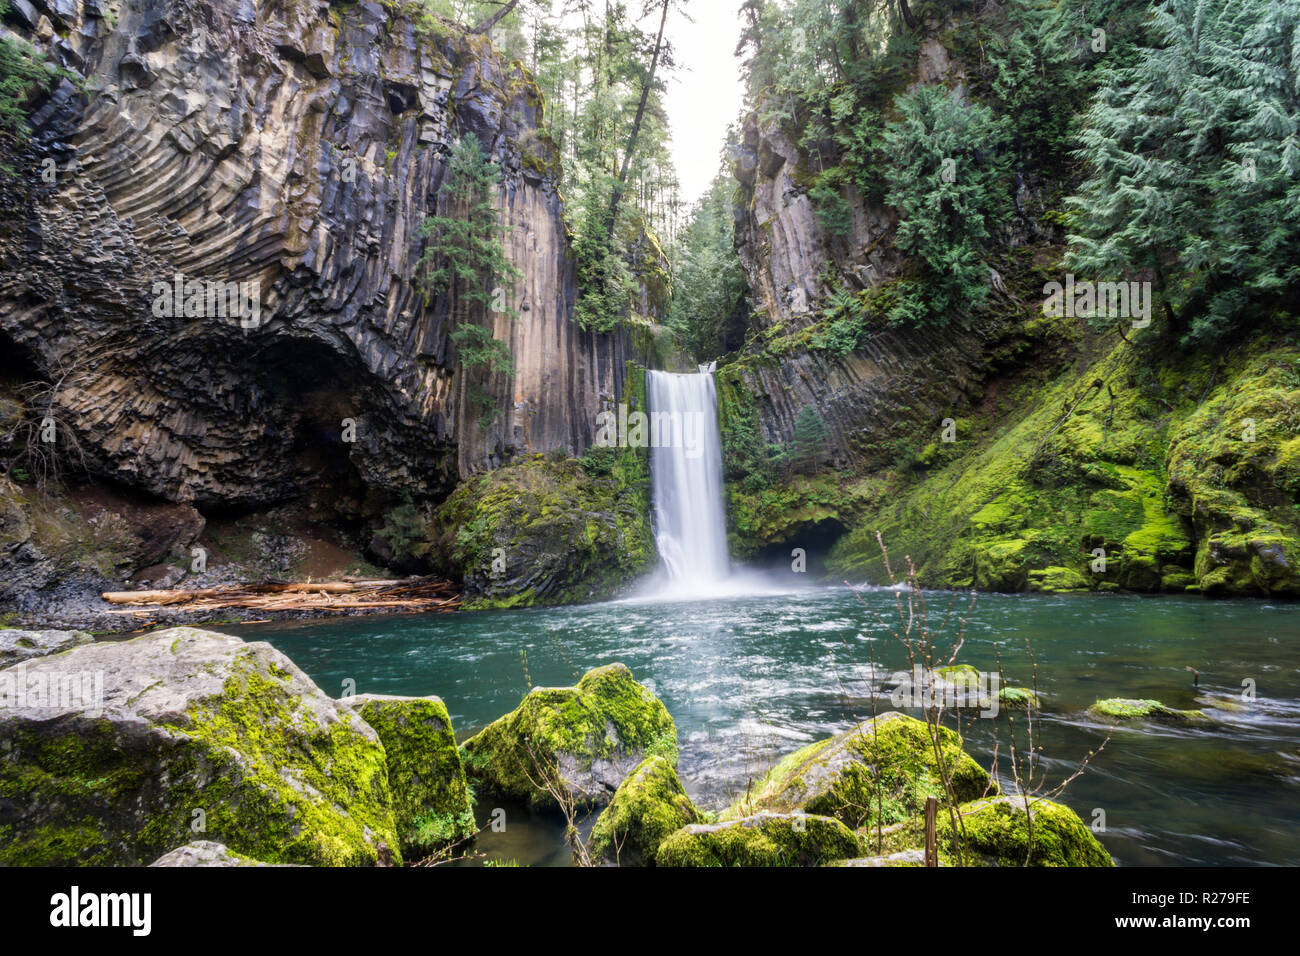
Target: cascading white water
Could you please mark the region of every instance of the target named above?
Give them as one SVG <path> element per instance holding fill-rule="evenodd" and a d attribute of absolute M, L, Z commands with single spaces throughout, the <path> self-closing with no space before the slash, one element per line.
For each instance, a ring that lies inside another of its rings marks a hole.
<path fill-rule="evenodd" d="M 724 512 L 721 449 L 715 386 L 711 370 L 692 375 L 647 371 L 647 393 L 651 422 L 651 460 L 656 540 L 671 592 L 686 595 L 707 593 L 730 575 Z"/>

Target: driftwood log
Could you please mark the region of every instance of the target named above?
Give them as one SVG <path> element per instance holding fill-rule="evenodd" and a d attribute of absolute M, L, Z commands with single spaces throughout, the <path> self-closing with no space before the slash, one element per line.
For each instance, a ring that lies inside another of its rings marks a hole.
<path fill-rule="evenodd" d="M 142 607 L 184 606 L 186 610 L 257 609 L 271 611 L 295 610 L 333 612 L 381 609 L 415 612 L 450 611 L 458 609 L 460 605 L 458 590 L 451 582 L 435 578 L 412 578 L 403 580 L 373 580 L 287 583 L 275 582 L 202 589 L 150 590 L 102 593 L 103 599 L 112 604 L 123 606 L 122 610 L 109 613 L 143 613 Z"/>

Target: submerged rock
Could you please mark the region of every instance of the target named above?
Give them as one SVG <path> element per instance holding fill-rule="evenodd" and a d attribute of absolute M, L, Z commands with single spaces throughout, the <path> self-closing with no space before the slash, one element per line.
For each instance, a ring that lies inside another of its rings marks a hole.
<path fill-rule="evenodd" d="M 143 865 L 199 834 L 258 860 L 323 865 L 374 864 L 387 847 L 397 848 L 384 750 L 375 731 L 350 709 L 329 698 L 285 656 L 265 643 L 246 643 L 231 635 L 180 627 L 117 643 L 97 643 L 0 671 L 0 693 L 17 703 L 0 711 L 0 865 Z"/>
<path fill-rule="evenodd" d="M 601 805 L 607 803 L 628 774 L 647 756 L 660 755 L 675 767 L 677 757 L 675 725 L 664 704 L 635 680 L 626 665 L 616 663 L 588 671 L 574 688 L 533 688 L 517 709 L 494 722 L 463 744 L 464 763 L 471 779 L 502 795 L 527 801 L 538 806 L 557 806 L 557 797 L 580 804 Z"/>
<path fill-rule="evenodd" d="M 959 807 L 964 850 L 960 855 L 954 846 L 952 815 L 941 806 L 937 818 L 938 852 L 940 865 L 1001 866 L 1072 866 L 1103 867 L 1114 866 L 1111 858 L 1077 814 L 1061 803 L 1030 797 L 1027 812 L 1024 797 L 998 796 L 965 803 Z M 883 850 L 887 854 L 924 850 L 924 818 L 918 816 L 883 833 Z M 858 833 L 866 847 L 875 848 L 877 834 L 863 830 Z"/>
<path fill-rule="evenodd" d="M 284 866 L 289 864 L 269 864 L 232 852 L 224 844 L 203 840 L 191 843 L 168 852 L 149 865 L 153 867 L 253 867 Z"/>
<path fill-rule="evenodd" d="M 855 834 L 840 821 L 830 817 L 801 814 L 778 814 L 766 812 L 714 824 L 689 825 L 675 832 L 660 845 L 656 860 L 659 866 L 732 867 L 814 866 L 861 855 L 861 848 Z"/>
<path fill-rule="evenodd" d="M 1089 715 L 1097 719 L 1109 722 L 1150 721 L 1172 724 L 1194 725 L 1210 722 L 1210 718 L 1201 710 L 1181 710 L 1168 707 L 1158 700 L 1114 698 L 1096 701 L 1088 710 Z"/>
<path fill-rule="evenodd" d="M 399 697 L 375 695 L 360 695 L 342 699 L 340 703 L 355 710 L 377 733 L 385 749 L 395 824 L 404 854 L 419 853 L 472 836 L 476 829 L 465 773 L 446 706 L 439 697 Z"/>
<path fill-rule="evenodd" d="M 589 850 L 593 859 L 629 866 L 654 865 L 659 847 L 668 836 L 685 826 L 702 822 L 702 817 L 686 793 L 671 763 L 662 756 L 652 756 L 642 762 L 619 787 L 609 805 L 601 814 L 591 833 Z"/>
<path fill-rule="evenodd" d="M 752 790 L 724 813 L 724 818 L 744 817 L 759 810 L 798 811 L 835 817 L 851 827 L 897 823 L 922 810 L 927 796 L 943 797 L 944 789 L 927 723 L 898 712 L 889 712 L 832 738 L 814 743 L 784 758 L 755 785 Z M 983 768 L 962 750 L 960 738 L 951 729 L 939 728 L 939 751 L 949 770 L 954 791 L 960 801 L 975 799 L 997 788 Z"/>
<path fill-rule="evenodd" d="M 0 629 L 0 667 L 8 667 L 26 660 L 61 652 L 93 641 L 92 634 L 82 631 Z"/>

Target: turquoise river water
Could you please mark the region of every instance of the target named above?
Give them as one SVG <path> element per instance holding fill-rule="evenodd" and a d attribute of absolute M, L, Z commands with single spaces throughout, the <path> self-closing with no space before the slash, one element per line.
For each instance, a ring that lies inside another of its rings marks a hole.
<path fill-rule="evenodd" d="M 1031 684 L 1034 674 L 1024 644 L 1032 647 L 1044 709 L 1040 740 L 1049 787 L 1070 775 L 1086 753 L 1106 745 L 1060 797 L 1088 822 L 1105 818 L 1100 840 L 1123 865 L 1300 865 L 1300 604 L 1174 597 L 981 595 L 971 612 L 959 661 L 994 671 L 999 652 L 1009 684 Z M 657 693 L 677 721 L 682 781 L 698 804 L 718 809 L 782 755 L 851 725 L 890 703 L 873 678 L 872 659 L 884 670 L 905 666 L 905 651 L 880 622 L 893 610 L 894 594 L 884 589 L 812 588 L 681 603 L 633 600 L 570 608 L 264 624 L 227 628 L 247 639 L 268 641 L 291 657 L 327 692 L 339 696 L 351 680 L 359 693 L 442 696 L 461 739 L 516 707 L 529 686 L 570 685 L 588 668 L 620 660 Z M 1112 730 L 1087 720 L 1086 706 L 1105 697 L 1156 698 L 1175 708 L 1198 707 L 1198 694 L 1232 701 L 1240 707 L 1213 710 L 1217 723 L 1199 730 L 1149 726 Z M 558 822 L 515 809 L 506 833 L 481 836 L 476 849 L 487 857 L 536 864 L 566 864 Z M 966 746 L 987 766 L 993 751 L 993 720 L 974 720 Z M 953 595 L 930 594 L 932 621 L 947 609 Z M 481 800 L 476 810 L 484 819 L 493 808 Z M 1199 692 L 1187 667 L 1199 671 Z M 1004 724 L 999 755 L 1007 754 Z"/>

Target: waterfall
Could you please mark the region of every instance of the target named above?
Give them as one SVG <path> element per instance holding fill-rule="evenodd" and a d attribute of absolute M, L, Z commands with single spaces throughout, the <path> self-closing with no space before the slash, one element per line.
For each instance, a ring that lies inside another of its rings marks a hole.
<path fill-rule="evenodd" d="M 647 393 L 651 427 L 651 461 L 655 533 L 670 592 L 687 595 L 707 593 L 730 574 L 725 525 L 720 434 L 718 425 L 715 383 L 711 373 L 703 371 L 699 374 L 677 374 L 647 370 Z"/>

